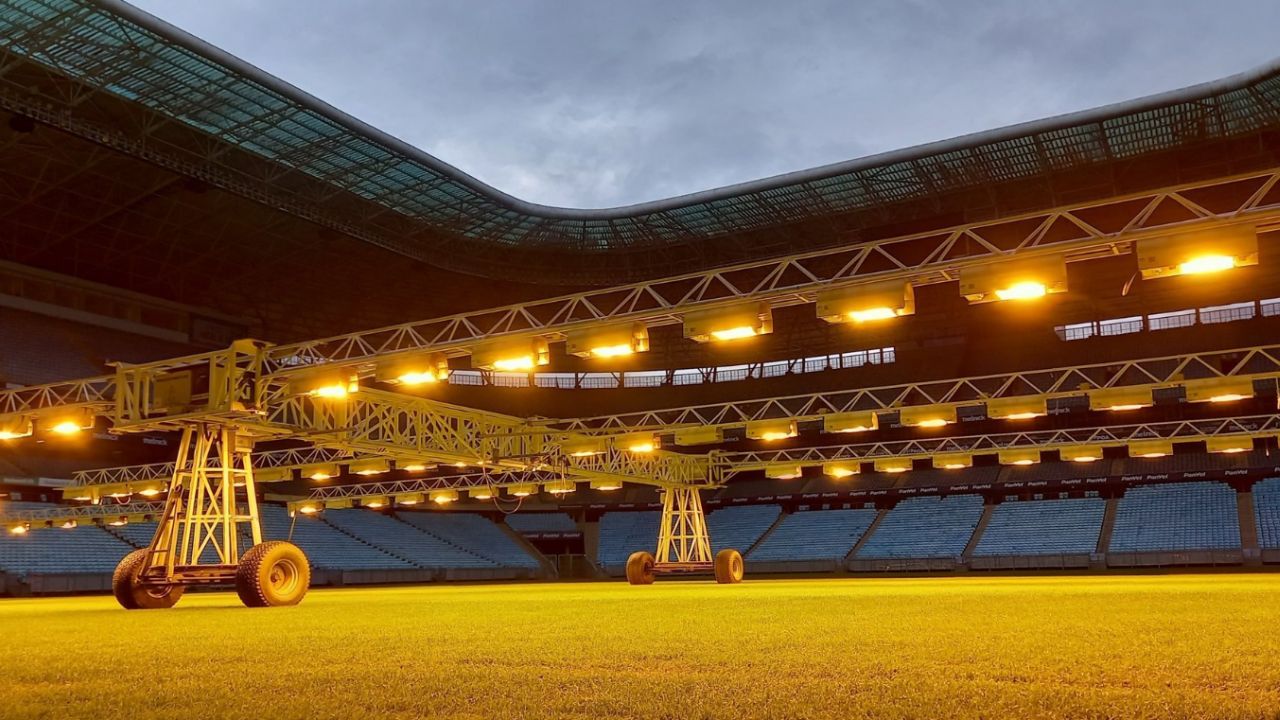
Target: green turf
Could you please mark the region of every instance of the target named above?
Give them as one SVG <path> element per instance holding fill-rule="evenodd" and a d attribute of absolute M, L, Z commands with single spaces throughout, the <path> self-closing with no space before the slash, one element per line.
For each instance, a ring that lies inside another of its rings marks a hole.
<path fill-rule="evenodd" d="M 413 587 L 313 591 L 300 607 L 246 610 L 229 594 L 189 595 L 173 610 L 125 612 L 108 597 L 0 600 L 0 717 L 67 718 L 659 717 L 670 718 L 1044 717 L 1276 718 L 1280 710 L 1280 574 L 1142 577 L 868 579 L 749 582 L 739 586 L 669 582 L 637 589 L 620 583 Z"/>

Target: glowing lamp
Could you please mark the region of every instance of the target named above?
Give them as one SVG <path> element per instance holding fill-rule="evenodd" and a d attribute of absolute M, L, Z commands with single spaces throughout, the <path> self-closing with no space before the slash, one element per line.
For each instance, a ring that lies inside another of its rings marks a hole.
<path fill-rule="evenodd" d="M 332 400 L 340 400 L 359 390 L 359 377 L 349 370 L 343 369 L 328 369 L 324 370 L 302 373 L 289 381 L 289 391 L 295 395 L 305 395 L 321 399 Z"/>
<path fill-rule="evenodd" d="M 836 479 L 842 479 L 861 473 L 861 465 L 857 462 L 830 462 L 823 464 L 822 468 L 823 474 Z"/>
<path fill-rule="evenodd" d="M 1099 445 L 1079 445 L 1066 447 L 1060 449 L 1060 455 L 1063 459 L 1079 463 L 1087 463 L 1097 461 L 1103 459 L 1103 448 Z"/>
<path fill-rule="evenodd" d="M 32 420 L 29 416 L 8 416 L 0 419 L 0 440 L 10 440 L 28 437 L 32 434 L 33 425 Z"/>
<path fill-rule="evenodd" d="M 752 421 L 746 424 L 746 438 L 765 441 L 776 441 L 796 437 L 798 433 L 796 421 L 788 418 Z"/>
<path fill-rule="evenodd" d="M 30 525 L 27 523 L 17 523 L 9 526 L 8 532 L 13 535 L 25 535 L 30 529 Z"/>
<path fill-rule="evenodd" d="M 433 490 L 429 494 L 429 498 L 432 503 L 439 505 L 444 505 L 458 501 L 459 495 L 458 490 L 448 489 Z"/>
<path fill-rule="evenodd" d="M 816 304 L 817 316 L 824 320 L 833 323 L 853 322 L 858 323 L 871 322 L 914 314 L 915 310 L 914 288 L 911 284 L 900 281 L 888 281 L 861 286 L 828 290 L 818 294 Z"/>
<path fill-rule="evenodd" d="M 973 304 L 1001 301 L 1023 301 L 1041 298 L 1049 294 L 1065 292 L 1067 288 L 1067 274 L 1065 260 L 1060 256 L 1027 260 L 1018 260 L 961 268 L 959 275 L 960 294 Z"/>
<path fill-rule="evenodd" d="M 613 491 L 621 489 L 623 486 L 623 482 L 616 480 L 591 480 L 590 485 L 591 489 L 601 491 Z"/>
<path fill-rule="evenodd" d="M 690 312 L 684 315 L 683 324 L 684 336 L 697 342 L 738 340 L 772 332 L 772 319 L 771 310 L 766 303 L 747 305 Z"/>
<path fill-rule="evenodd" d="M 135 485 L 133 489 L 140 495 L 144 497 L 150 498 L 158 496 L 164 492 L 165 488 L 164 483 L 157 481 Z"/>
<path fill-rule="evenodd" d="M 66 519 L 58 526 L 63 529 L 74 529 L 78 527 L 78 521 L 74 519 Z"/>
<path fill-rule="evenodd" d="M 564 495 L 576 491 L 576 484 L 573 480 L 565 479 L 544 483 L 543 487 L 546 492 L 553 495 Z"/>
<path fill-rule="evenodd" d="M 89 430 L 93 428 L 95 415 L 92 409 L 86 408 L 76 408 L 68 410 L 62 410 L 46 415 L 41 415 L 39 419 L 41 427 L 54 434 L 66 436 L 74 435 L 84 430 Z"/>
<path fill-rule="evenodd" d="M 325 481 L 333 478 L 339 475 L 340 471 L 337 465 L 333 464 L 319 464 L 306 466 L 302 470 L 302 474 L 309 479 L 315 481 Z"/>
<path fill-rule="evenodd" d="M 641 323 L 635 323 L 599 328 L 572 330 L 566 333 L 566 353 L 578 357 L 610 358 L 627 356 L 635 353 L 648 351 L 650 346 L 648 327 Z"/>
<path fill-rule="evenodd" d="M 903 407 L 900 411 L 899 424 L 908 427 L 936 428 L 955 423 L 957 419 L 957 408 L 953 405 L 940 404 L 932 405 Z"/>
<path fill-rule="evenodd" d="M 402 493 L 394 496 L 393 500 L 396 506 L 414 506 L 422 503 L 424 499 L 423 493 Z"/>
<path fill-rule="evenodd" d="M 1231 454 L 1247 452 L 1253 450 L 1253 440 L 1251 435 L 1223 435 L 1206 438 L 1207 451 L 1211 453 Z"/>
<path fill-rule="evenodd" d="M 875 411 L 862 411 L 835 413 L 828 414 L 823 416 L 823 433 L 852 433 L 876 430 L 879 426 L 878 415 Z"/>
<path fill-rule="evenodd" d="M 387 473 L 390 469 L 391 465 L 390 460 L 383 458 L 371 458 L 363 460 L 355 461 L 348 464 L 348 469 L 350 473 L 363 477 L 367 477 Z"/>
<path fill-rule="evenodd" d="M 549 344 L 545 338 L 536 337 L 529 339 L 497 342 L 480 346 L 472 353 L 472 367 L 507 372 L 526 372 L 549 363 Z"/>
<path fill-rule="evenodd" d="M 1039 463 L 1041 460 L 1041 454 L 1039 448 L 1010 448 L 998 450 L 998 460 L 1001 465 L 1022 466 L 1026 466 Z"/>
<path fill-rule="evenodd" d="M 723 443 L 724 439 L 724 433 L 723 428 L 716 426 L 697 426 L 699 427 L 681 428 L 674 431 L 674 443 L 679 446 L 694 446 Z"/>
<path fill-rule="evenodd" d="M 874 460 L 874 467 L 877 472 L 895 474 L 910 471 L 913 467 L 913 462 L 911 458 L 883 458 Z"/>
<path fill-rule="evenodd" d="M 1129 411 L 1153 406 L 1152 388 L 1143 386 L 1129 386 L 1127 387 L 1101 388 L 1088 391 L 1090 410 Z"/>
<path fill-rule="evenodd" d="M 517 484 L 509 487 L 508 491 L 512 496 L 520 498 L 531 496 L 537 493 L 537 486 L 534 484 Z"/>
<path fill-rule="evenodd" d="M 1256 229 L 1250 226 L 1238 226 L 1165 237 L 1138 240 L 1136 253 L 1140 271 L 1144 280 L 1183 275 L 1196 275 L 1211 274 L 1258 263 L 1258 239 Z"/>
<path fill-rule="evenodd" d="M 660 446 L 659 437 L 652 433 L 635 433 L 633 434 L 619 436 L 615 441 L 615 446 L 629 452 L 642 454 L 655 452 Z"/>
<path fill-rule="evenodd" d="M 1128 452 L 1132 457 L 1145 458 L 1157 458 L 1167 456 L 1173 454 L 1173 441 L 1164 439 L 1149 439 L 1147 440 L 1137 440 L 1128 442 Z"/>
<path fill-rule="evenodd" d="M 318 513 L 321 509 L 320 503 L 313 501 L 307 500 L 305 501 L 296 501 L 288 503 L 288 508 L 292 517 L 295 514 L 311 515 Z"/>
<path fill-rule="evenodd" d="M 375 377 L 378 381 L 407 386 L 415 386 L 434 383 L 448 379 L 448 359 L 441 353 L 430 353 L 380 361 L 376 366 Z"/>
<path fill-rule="evenodd" d="M 973 464 L 973 455 L 969 453 L 949 453 L 936 455 L 932 457 L 932 463 L 935 468 L 946 469 L 959 469 L 971 467 Z"/>
<path fill-rule="evenodd" d="M 122 516 L 109 522 L 108 525 L 114 527 L 122 527 L 128 525 L 129 521 L 128 516 Z"/>
<path fill-rule="evenodd" d="M 785 480 L 800 478 L 802 475 L 802 468 L 798 465 L 786 463 L 777 463 L 766 466 L 764 471 L 766 478 L 772 479 Z"/>
<path fill-rule="evenodd" d="M 378 509 L 386 507 L 390 504 L 389 498 L 385 496 L 369 496 L 361 499 L 361 506 L 370 509 Z"/>
<path fill-rule="evenodd" d="M 1047 399 L 1041 396 L 992 398 L 986 400 L 986 411 L 989 419 L 1020 420 L 1030 419 L 1047 415 Z"/>
<path fill-rule="evenodd" d="M 468 489 L 467 493 L 470 498 L 477 500 L 491 500 L 495 495 L 495 491 L 492 487 L 487 486 Z"/>
<path fill-rule="evenodd" d="M 415 462 L 411 462 L 404 465 L 397 465 L 398 469 L 405 472 L 414 473 L 424 472 L 429 468 L 425 463 Z"/>
<path fill-rule="evenodd" d="M 1251 378 L 1223 377 L 1197 380 L 1189 380 L 1184 383 L 1186 398 L 1188 402 L 1232 402 L 1254 397 L 1254 385 Z"/>
<path fill-rule="evenodd" d="M 605 437 L 585 437 L 567 440 L 562 445 L 562 449 L 565 454 L 571 457 L 589 457 L 606 453 L 609 448 L 609 439 Z"/>

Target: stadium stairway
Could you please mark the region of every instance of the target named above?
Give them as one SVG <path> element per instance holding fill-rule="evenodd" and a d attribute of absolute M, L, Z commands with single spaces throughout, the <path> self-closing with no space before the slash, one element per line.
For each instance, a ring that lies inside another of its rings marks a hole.
<path fill-rule="evenodd" d="M 1245 565 L 1257 566 L 1262 564 L 1258 533 L 1258 527 L 1256 521 L 1253 496 L 1252 492 L 1238 492 L 1237 497 L 1237 508 L 1242 550 Z"/>
<path fill-rule="evenodd" d="M 876 532 L 884 519 L 889 514 L 889 509 L 879 509 L 876 516 L 863 534 L 845 557 L 845 566 L 848 567 L 848 563 L 856 556 L 859 551 L 869 540 Z"/>
<path fill-rule="evenodd" d="M 975 550 L 978 546 L 996 508 L 995 504 L 986 504 L 976 527 L 961 555 L 963 563 L 967 565 L 972 557 Z"/>

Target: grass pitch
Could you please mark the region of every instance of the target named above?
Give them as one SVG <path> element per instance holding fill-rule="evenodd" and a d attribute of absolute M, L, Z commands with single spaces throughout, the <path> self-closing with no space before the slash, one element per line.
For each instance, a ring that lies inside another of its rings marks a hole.
<path fill-rule="evenodd" d="M 616 583 L 315 590 L 295 609 L 245 609 L 229 593 L 187 595 L 174 610 L 125 612 L 108 597 L 0 601 L 0 716 L 28 718 L 414 718 L 423 717 L 860 718 L 1015 717 L 1276 718 L 1280 714 L 1280 575 L 863 579 L 749 582 L 736 586 L 671 581 L 639 589 Z"/>

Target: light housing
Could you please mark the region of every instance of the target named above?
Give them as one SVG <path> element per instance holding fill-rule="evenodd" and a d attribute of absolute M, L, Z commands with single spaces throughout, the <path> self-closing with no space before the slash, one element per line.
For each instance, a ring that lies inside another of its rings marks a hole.
<path fill-rule="evenodd" d="M 528 483 L 523 483 L 510 486 L 507 489 L 509 494 L 515 497 L 526 497 L 537 494 L 538 488 L 536 484 Z"/>
<path fill-rule="evenodd" d="M 387 507 L 392 503 L 387 496 L 381 495 L 375 495 L 373 496 L 367 496 L 360 499 L 361 507 L 372 509 L 379 509 Z"/>
<path fill-rule="evenodd" d="M 1103 459 L 1104 451 L 1102 445 L 1092 444 L 1066 446 L 1059 448 L 1059 453 L 1061 458 L 1072 462 L 1083 463 L 1094 462 Z"/>
<path fill-rule="evenodd" d="M 1067 291 L 1067 273 L 1065 259 L 1059 255 L 1045 258 L 1019 260 L 979 265 L 961 268 L 959 274 L 959 292 L 972 304 L 1002 301 L 1035 299 L 1050 294 L 1061 293 Z"/>
<path fill-rule="evenodd" d="M 800 465 L 793 463 L 771 463 L 765 467 L 764 471 L 765 477 L 769 479 L 786 480 L 796 479 L 802 477 L 803 471 Z"/>
<path fill-rule="evenodd" d="M 38 416 L 40 429 L 44 432 L 67 436 L 76 434 L 85 430 L 90 430 L 94 427 L 96 414 L 91 408 L 81 407 L 55 410 Z"/>
<path fill-rule="evenodd" d="M 879 426 L 878 412 L 872 410 L 864 411 L 844 412 L 827 414 L 823 416 L 823 433 L 852 433 L 878 430 Z"/>
<path fill-rule="evenodd" d="M 772 329 L 772 316 L 770 307 L 765 302 L 743 306 L 737 306 L 687 312 L 683 318 L 684 337 L 699 342 L 736 340 L 771 333 Z"/>
<path fill-rule="evenodd" d="M 1186 401 L 1191 402 L 1229 402 L 1242 400 L 1254 397 L 1255 391 L 1252 379 L 1245 377 L 1222 377 L 1184 381 Z"/>
<path fill-rule="evenodd" d="M 748 439 L 768 441 L 776 441 L 796 437 L 798 433 L 796 420 L 788 418 L 751 421 L 746 423 L 745 433 Z"/>
<path fill-rule="evenodd" d="M 411 492 L 398 494 L 393 497 L 394 502 L 396 506 L 412 506 L 421 504 L 425 500 L 423 493 L 419 492 Z"/>
<path fill-rule="evenodd" d="M 289 392 L 294 395 L 304 395 L 322 399 L 337 400 L 344 399 L 348 394 L 359 391 L 359 377 L 348 369 L 334 368 L 300 373 L 289 380 L 288 384 Z"/>
<path fill-rule="evenodd" d="M 998 462 L 1002 465 L 1023 466 L 1037 464 L 1041 462 L 1041 452 L 1039 448 L 1008 448 L 997 451 Z"/>
<path fill-rule="evenodd" d="M 316 464 L 303 466 L 301 470 L 301 475 L 305 478 L 310 480 L 322 482 L 331 479 L 340 475 L 340 469 L 337 464 L 329 463 Z"/>
<path fill-rule="evenodd" d="M 892 458 L 882 458 L 874 460 L 874 467 L 877 472 L 893 474 L 902 473 L 912 470 L 913 466 L 913 462 L 912 458 L 906 457 L 896 457 Z"/>
<path fill-rule="evenodd" d="M 900 408 L 899 425 L 911 427 L 936 428 L 955 423 L 957 419 L 957 406 L 948 404 L 936 404 L 934 405 L 909 406 Z"/>
<path fill-rule="evenodd" d="M 318 502 L 310 500 L 297 501 L 289 502 L 287 506 L 291 517 L 296 514 L 308 515 L 318 513 L 323 509 L 323 505 Z"/>
<path fill-rule="evenodd" d="M 642 322 L 598 328 L 571 330 L 566 333 L 566 354 L 586 358 L 602 358 L 619 357 L 648 351 L 650 347 L 648 328 Z"/>
<path fill-rule="evenodd" d="M 617 436 L 614 442 L 614 447 L 631 453 L 649 453 L 654 452 L 660 448 L 660 438 L 653 432 L 640 432 Z"/>
<path fill-rule="evenodd" d="M 677 446 L 695 446 L 711 444 L 718 444 L 724 442 L 724 429 L 718 426 L 700 426 L 696 427 L 682 428 L 674 430 L 674 441 Z"/>
<path fill-rule="evenodd" d="M 472 367 L 505 372 L 531 372 L 537 367 L 549 364 L 549 344 L 545 338 L 536 337 L 527 339 L 502 341 L 482 345 L 473 350 L 471 361 Z"/>
<path fill-rule="evenodd" d="M 348 471 L 352 474 L 364 477 L 373 476 L 389 472 L 391 465 L 390 460 L 385 458 L 369 458 L 367 459 L 353 461 L 348 464 Z"/>
<path fill-rule="evenodd" d="M 618 480 L 603 479 L 601 480 L 594 480 L 590 481 L 590 487 L 592 490 L 605 491 L 613 491 L 622 489 L 623 485 L 622 481 Z"/>
<path fill-rule="evenodd" d="M 595 437 L 585 437 L 568 439 L 561 444 L 561 448 L 565 455 L 572 457 L 588 457 L 607 453 L 610 445 L 609 437 L 601 436 Z"/>
<path fill-rule="evenodd" d="M 438 489 L 429 492 L 428 497 L 431 503 L 438 505 L 443 505 L 459 501 L 459 492 L 454 489 Z"/>
<path fill-rule="evenodd" d="M 1045 416 L 1048 414 L 1047 407 L 1047 399 L 1042 396 L 1014 396 L 1001 398 L 989 398 L 986 402 L 986 414 L 989 419 L 1022 420 Z"/>
<path fill-rule="evenodd" d="M 972 467 L 973 463 L 973 455 L 970 453 L 944 453 L 932 456 L 932 463 L 935 468 L 944 469 L 959 469 Z"/>
<path fill-rule="evenodd" d="M 861 473 L 861 463 L 857 461 L 833 461 L 822 464 L 822 470 L 823 474 L 833 478 L 840 479 L 850 477 Z"/>
<path fill-rule="evenodd" d="M 1118 411 L 1125 411 L 1151 407 L 1154 403 L 1152 389 L 1147 386 L 1126 386 L 1110 388 L 1099 388 L 1088 391 L 1090 409 L 1097 411 L 1105 410 Z"/>
<path fill-rule="evenodd" d="M 11 440 L 31 436 L 33 431 L 33 426 L 32 417 L 25 415 L 13 415 L 0 418 L 0 440 Z"/>
<path fill-rule="evenodd" d="M 162 481 L 156 480 L 140 482 L 131 484 L 130 489 L 135 493 L 147 498 L 152 498 L 160 495 L 167 489 L 166 484 Z"/>
<path fill-rule="evenodd" d="M 377 381 L 406 386 L 431 384 L 448 379 L 448 358 L 439 353 L 427 353 L 379 361 L 376 367 L 375 376 Z"/>
<path fill-rule="evenodd" d="M 1256 229 L 1251 226 L 1235 226 L 1159 238 L 1137 239 L 1136 247 L 1138 266 L 1144 280 L 1157 278 L 1210 273 L 1257 264 L 1259 243 Z"/>
<path fill-rule="evenodd" d="M 1128 442 L 1128 452 L 1131 457 L 1140 458 L 1158 458 L 1173 454 L 1173 440 L 1157 438 L 1155 439 L 1135 440 Z"/>
<path fill-rule="evenodd" d="M 1206 438 L 1206 450 L 1211 453 L 1231 454 L 1247 452 L 1253 450 L 1253 436 L 1246 434 L 1235 434 L 1214 436 Z"/>
<path fill-rule="evenodd" d="M 854 322 L 860 323 L 915 314 L 915 298 L 913 286 L 907 282 L 896 280 L 851 287 L 827 290 L 817 294 L 816 311 L 819 318 L 832 323 Z"/>
<path fill-rule="evenodd" d="M 576 481 L 569 479 L 561 479 L 547 482 L 543 484 L 543 489 L 548 493 L 552 495 L 562 495 L 574 492 L 576 489 Z"/>
<path fill-rule="evenodd" d="M 467 494 L 469 498 L 477 500 L 490 500 L 497 494 L 495 489 L 490 486 L 485 486 L 467 489 Z"/>

